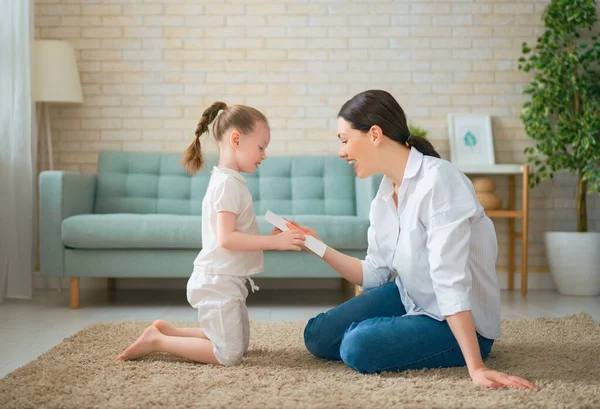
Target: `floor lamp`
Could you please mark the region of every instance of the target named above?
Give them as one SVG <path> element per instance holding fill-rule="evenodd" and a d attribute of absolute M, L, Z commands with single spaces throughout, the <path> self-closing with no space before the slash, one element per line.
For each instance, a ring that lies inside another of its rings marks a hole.
<path fill-rule="evenodd" d="M 35 40 L 33 49 L 32 72 L 32 82 L 33 100 L 39 104 L 37 111 L 38 138 L 41 145 L 45 145 L 40 156 L 42 170 L 54 170 L 54 164 L 50 118 L 48 110 L 48 104 L 78 104 L 83 103 L 83 97 L 77 65 L 74 49 L 69 42 L 56 40 Z M 36 246 L 36 267 L 39 267 L 39 242 Z M 42 124 L 45 129 L 45 142 L 41 136 Z M 45 165 L 45 154 L 47 154 L 48 166 Z M 58 288 L 59 292 L 63 289 L 59 281 Z M 44 279 L 46 289 L 49 283 Z"/>
<path fill-rule="evenodd" d="M 48 169 L 53 170 L 54 166 L 50 120 L 48 109 L 48 104 L 78 104 L 83 103 L 83 97 L 74 49 L 68 41 L 52 40 L 36 40 L 34 45 L 33 64 L 33 100 L 41 104 L 37 113 L 38 137 L 41 135 L 42 123 L 44 124 L 46 141 L 45 146 L 49 164 Z M 40 137 L 40 142 L 44 141 Z"/>

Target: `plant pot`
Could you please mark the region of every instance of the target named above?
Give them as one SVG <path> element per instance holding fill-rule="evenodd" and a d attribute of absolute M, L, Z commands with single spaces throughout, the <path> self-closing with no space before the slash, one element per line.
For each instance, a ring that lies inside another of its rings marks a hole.
<path fill-rule="evenodd" d="M 579 233 L 575 232 L 546 232 L 544 237 L 547 256 L 551 273 L 558 290 L 561 294 L 570 295 L 587 295 L 592 296 L 600 294 L 600 233 L 596 232 Z"/>

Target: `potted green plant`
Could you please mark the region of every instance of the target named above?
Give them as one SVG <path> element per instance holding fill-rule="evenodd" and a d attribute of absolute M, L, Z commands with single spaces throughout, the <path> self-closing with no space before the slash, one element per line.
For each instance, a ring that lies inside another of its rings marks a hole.
<path fill-rule="evenodd" d="M 419 126 L 409 122 L 408 126 L 411 135 L 418 136 L 425 138 L 427 137 L 428 131 L 420 127 Z"/>
<path fill-rule="evenodd" d="M 593 31 L 598 18 L 596 0 L 552 0 L 543 13 L 545 31 L 537 40 L 537 44 L 533 50 L 523 42 L 519 70 L 534 73 L 534 77 L 523 91 L 530 99 L 522 107 L 521 117 L 527 134 L 536 142 L 524 150 L 531 168 L 531 187 L 535 187 L 545 179 L 553 177 L 556 172 L 567 171 L 577 175 L 576 198 L 577 232 L 547 232 L 544 237 L 549 266 L 559 292 L 574 295 L 600 295 L 600 232 L 588 232 L 586 198 L 587 193 L 600 191 L 600 75 L 598 70 L 600 59 L 600 43 L 597 36 Z"/>

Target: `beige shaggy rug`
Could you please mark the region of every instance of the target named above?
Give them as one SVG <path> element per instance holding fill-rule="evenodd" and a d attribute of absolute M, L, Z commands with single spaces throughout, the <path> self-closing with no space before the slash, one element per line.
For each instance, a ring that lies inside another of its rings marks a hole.
<path fill-rule="evenodd" d="M 531 379 L 543 388 L 541 392 L 514 390 L 490 390 L 476 388 L 471 382 L 464 368 L 411 371 L 398 374 L 361 375 L 346 367 L 343 363 L 322 361 L 311 356 L 303 346 L 302 335 L 304 322 L 251 322 L 251 344 L 249 353 L 240 366 L 227 368 L 198 364 L 163 354 L 157 354 L 135 361 L 116 361 L 115 357 L 139 335 L 147 323 L 139 322 L 111 323 L 93 325 L 70 337 L 37 359 L 0 380 L 0 408 L 213 408 L 399 408 L 600 408 L 600 325 L 586 313 L 563 318 L 502 321 L 502 340 L 496 343 L 488 361 L 488 367 Z"/>

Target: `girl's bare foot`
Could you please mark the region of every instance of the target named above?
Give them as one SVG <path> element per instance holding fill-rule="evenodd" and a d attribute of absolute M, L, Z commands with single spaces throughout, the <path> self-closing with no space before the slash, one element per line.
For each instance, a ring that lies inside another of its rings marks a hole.
<path fill-rule="evenodd" d="M 145 329 L 143 333 L 135 342 L 119 355 L 117 359 L 122 360 L 127 360 L 139 358 L 154 352 L 157 343 L 162 335 L 160 331 L 152 325 Z"/>
<path fill-rule="evenodd" d="M 199 338 L 208 339 L 204 332 L 201 328 L 178 328 L 162 320 L 156 320 L 152 325 L 156 328 L 163 334 L 168 336 L 187 337 L 194 337 Z"/>
<path fill-rule="evenodd" d="M 176 328 L 170 324 L 163 320 L 158 320 L 154 321 L 152 325 L 153 326 L 159 330 L 162 334 L 171 336 L 175 336 Z"/>

